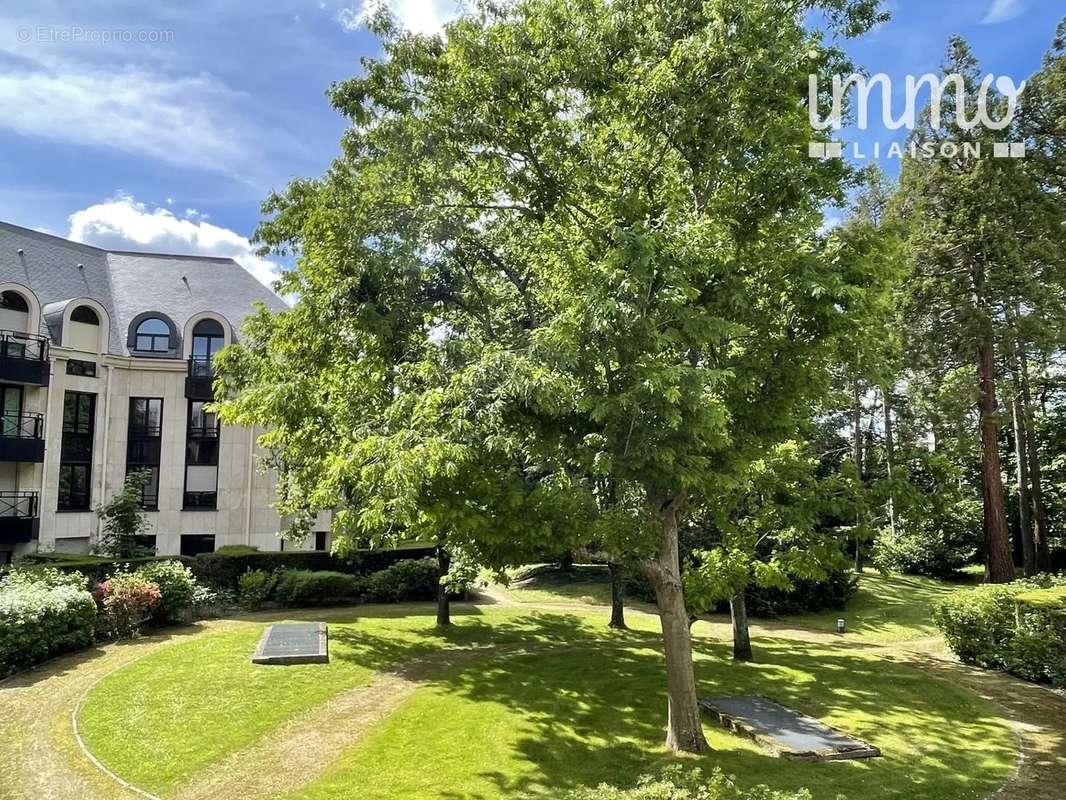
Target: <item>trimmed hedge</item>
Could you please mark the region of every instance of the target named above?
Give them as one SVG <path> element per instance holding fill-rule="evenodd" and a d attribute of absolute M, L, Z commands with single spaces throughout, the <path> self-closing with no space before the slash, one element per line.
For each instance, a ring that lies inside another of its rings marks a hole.
<path fill-rule="evenodd" d="M 439 580 L 436 558 L 406 559 L 370 575 L 364 581 L 363 592 L 368 602 L 380 603 L 428 601 L 436 599 Z"/>
<path fill-rule="evenodd" d="M 1035 579 L 1003 584 L 991 584 L 954 592 L 936 603 L 933 609 L 933 618 L 951 649 L 963 662 L 1006 671 L 1029 680 L 1066 687 L 1066 577 L 1041 576 Z"/>
<path fill-rule="evenodd" d="M 19 559 L 18 566 L 47 566 L 65 572 L 77 571 L 86 576 L 86 585 L 102 582 L 117 571 L 132 572 L 143 566 L 163 562 L 179 562 L 191 568 L 195 565 L 196 559 L 183 556 L 154 556 L 119 559 L 73 554 L 69 555 L 61 554 L 40 553 L 27 555 Z"/>
<path fill-rule="evenodd" d="M 6 675 L 38 664 L 56 655 L 92 645 L 97 606 L 90 592 L 65 583 L 55 585 L 47 580 L 32 581 L 28 575 L 23 577 L 9 577 L 0 584 L 0 675 Z"/>
<path fill-rule="evenodd" d="M 324 604 L 357 597 L 360 593 L 360 581 L 354 575 L 333 571 L 287 570 L 279 574 L 274 594 L 277 601 L 290 606 L 298 606 Z"/>
<path fill-rule="evenodd" d="M 358 551 L 344 558 L 320 551 L 264 552 L 255 552 L 232 555 L 216 552 L 197 556 L 190 565 L 197 578 L 204 583 L 218 589 L 237 590 L 239 578 L 249 570 L 261 570 L 267 572 L 279 570 L 324 571 L 337 572 L 355 576 L 362 576 L 385 569 L 396 563 L 412 559 L 419 559 L 433 554 L 432 548 L 417 549 Z"/>

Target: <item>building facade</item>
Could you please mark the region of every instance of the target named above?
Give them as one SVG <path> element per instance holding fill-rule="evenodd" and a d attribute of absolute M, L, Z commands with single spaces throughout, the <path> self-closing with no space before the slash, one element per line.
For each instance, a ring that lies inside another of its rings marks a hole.
<path fill-rule="evenodd" d="M 280 550 L 282 521 L 273 509 L 275 477 L 259 470 L 255 430 L 222 425 L 206 408 L 211 399 L 213 354 L 234 340 L 244 318 L 260 303 L 272 310 L 284 309 L 284 303 L 232 259 L 109 251 L 0 222 L 0 564 L 26 551 L 88 552 L 100 535 L 100 521 L 93 509 L 121 489 L 129 472 L 145 469 L 151 477 L 142 495 L 150 526 L 145 542 L 161 555 L 201 553 L 229 544 L 249 544 L 264 550 Z M 328 520 L 322 520 L 305 548 L 328 548 Z"/>

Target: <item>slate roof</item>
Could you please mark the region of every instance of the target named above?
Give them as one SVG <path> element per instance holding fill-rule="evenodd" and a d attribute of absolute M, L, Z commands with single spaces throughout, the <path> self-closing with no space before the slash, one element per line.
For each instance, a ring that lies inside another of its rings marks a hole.
<path fill-rule="evenodd" d="M 258 300 L 274 311 L 287 308 L 284 302 L 231 258 L 105 250 L 0 221 L 0 281 L 27 285 L 36 295 L 42 307 L 42 334 L 57 336 L 56 323 L 68 301 L 89 296 L 106 308 L 111 320 L 110 353 L 128 356 L 127 335 L 131 321 L 142 312 L 160 312 L 172 320 L 180 336 L 189 318 L 206 310 L 223 316 L 236 331 Z"/>

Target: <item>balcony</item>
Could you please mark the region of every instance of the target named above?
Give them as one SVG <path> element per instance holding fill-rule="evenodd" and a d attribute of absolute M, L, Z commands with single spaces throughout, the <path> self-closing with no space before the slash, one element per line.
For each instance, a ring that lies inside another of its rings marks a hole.
<path fill-rule="evenodd" d="M 43 415 L 39 413 L 29 413 L 15 414 L 0 414 L 0 462 L 42 463 L 44 458 Z"/>
<path fill-rule="evenodd" d="M 212 385 L 213 387 L 214 374 L 210 356 L 194 356 L 188 359 L 188 370 L 185 385 L 185 394 L 187 399 L 194 400 L 210 401 L 214 400 Z"/>
<path fill-rule="evenodd" d="M 39 493 L 34 491 L 0 491 L 0 543 L 10 544 L 30 542 L 37 538 L 39 529 Z"/>
<path fill-rule="evenodd" d="M 45 386 L 49 384 L 50 372 L 48 358 L 48 338 L 38 335 L 8 330 L 0 330 L 0 381 L 12 383 Z"/>

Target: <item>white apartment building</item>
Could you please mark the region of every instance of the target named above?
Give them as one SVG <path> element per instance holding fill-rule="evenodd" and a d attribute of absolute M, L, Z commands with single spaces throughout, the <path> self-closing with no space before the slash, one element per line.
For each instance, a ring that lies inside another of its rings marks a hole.
<path fill-rule="evenodd" d="M 26 551 L 87 552 L 100 534 L 100 522 L 93 509 L 120 490 L 129 471 L 148 468 L 153 476 L 143 496 L 151 527 L 146 543 L 162 555 L 195 554 L 229 544 L 250 544 L 262 550 L 281 550 L 281 521 L 272 506 L 275 478 L 258 470 L 254 431 L 223 425 L 203 407 L 211 398 L 211 355 L 235 339 L 241 323 L 259 301 L 272 310 L 284 309 L 284 303 L 232 259 L 105 250 L 0 222 L 0 564 Z M 327 520 L 305 544 L 307 548 L 328 548 Z"/>

